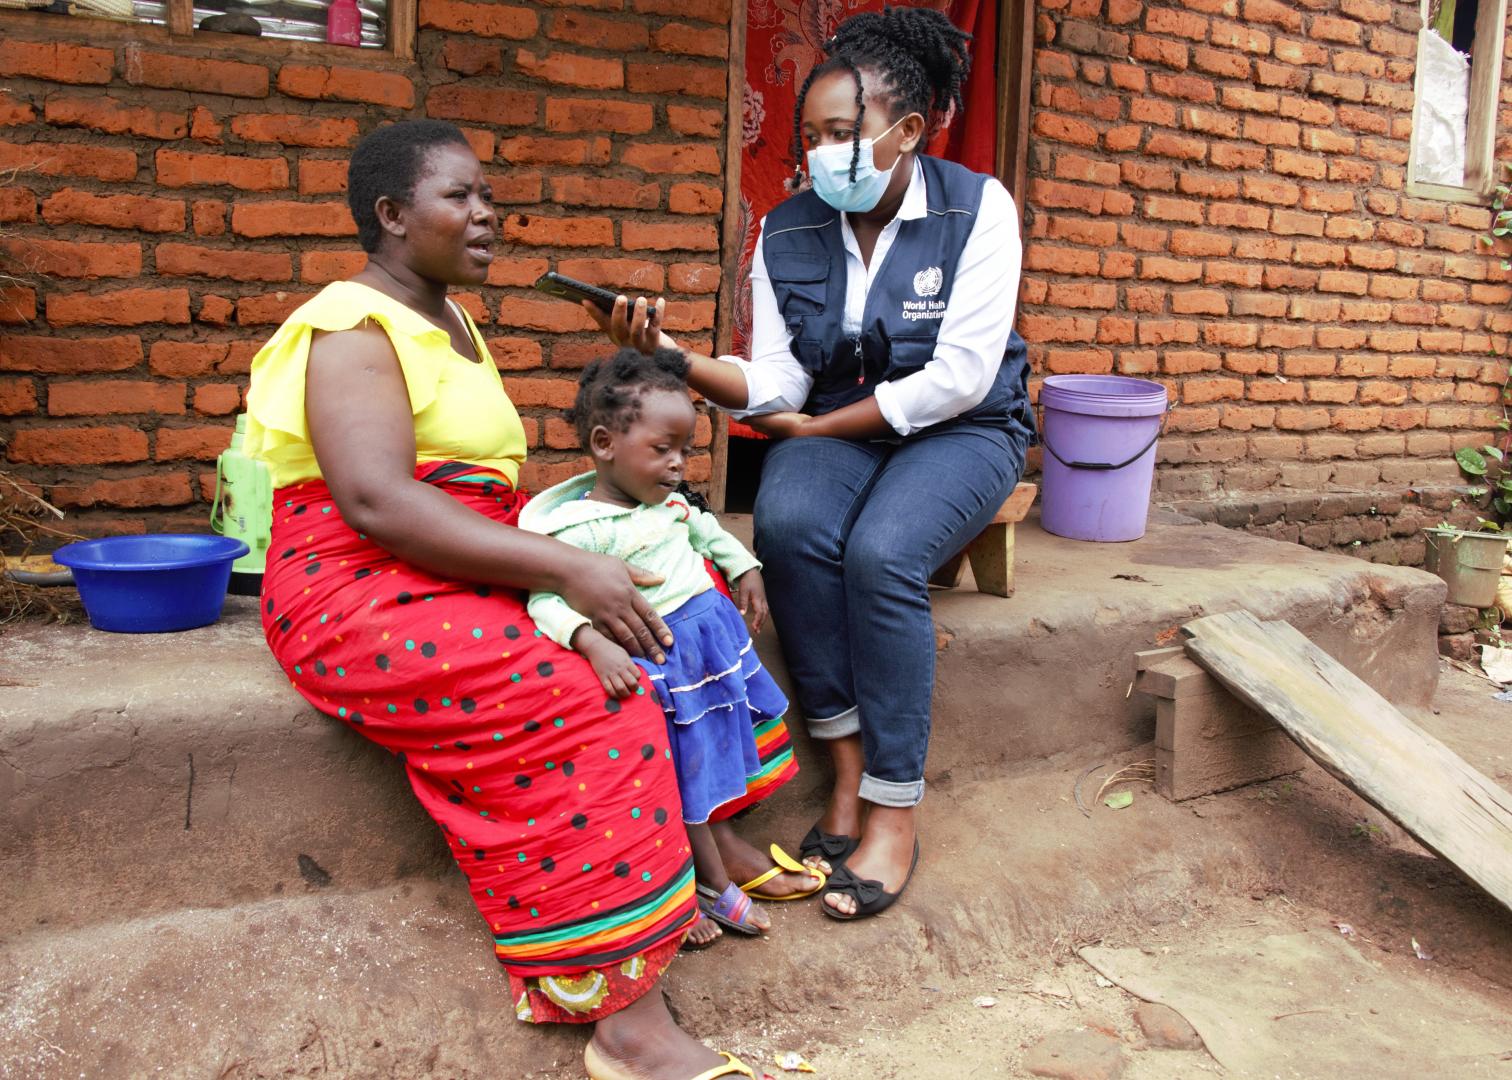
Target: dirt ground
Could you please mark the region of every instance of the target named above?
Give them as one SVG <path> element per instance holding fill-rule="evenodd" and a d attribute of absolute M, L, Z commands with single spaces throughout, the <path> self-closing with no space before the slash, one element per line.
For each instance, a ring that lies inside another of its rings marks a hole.
<path fill-rule="evenodd" d="M 1025 1076 L 1034 1044 L 1057 1033 L 1077 1033 L 1092 1050 L 1117 1040 L 1116 1066 L 1062 1056 L 1060 1076 L 1168 1080 L 1251 1075 L 1328 1080 L 1437 1076 L 1512 1076 L 1512 919 L 1319 769 L 1298 776 L 1186 803 L 1181 832 L 1232 832 L 1236 844 L 1262 843 L 1268 831 L 1289 851 L 1275 862 L 1273 876 L 1246 874 L 1160 898 L 1143 920 L 1129 910 L 1075 930 L 1068 938 L 982 952 L 965 969 L 894 988 L 893 993 L 838 993 L 821 1007 L 784 1010 L 779 987 L 766 1015 L 721 1015 L 728 1045 L 774 1077 L 799 1076 L 776 1068 L 775 1054 L 797 1049 L 822 1077 L 891 1079 Z M 1228 1069 L 1205 1049 L 1178 1050 L 1153 1047 L 1133 1019 L 1141 1000 L 1098 974 L 1076 951 L 1091 944 L 1133 948 L 1154 958 L 1186 953 L 1185 990 L 1227 1006 L 1235 1017 L 1269 1027 L 1296 1048 L 1289 1060 L 1253 1073 L 1253 1061 Z M 1492 700 L 1493 685 L 1446 664 L 1434 706 L 1414 718 L 1504 787 L 1512 782 L 1512 705 Z M 1327 976 L 1274 946 L 1299 935 L 1336 937 L 1360 969 L 1350 976 L 1361 1001 L 1346 1002 Z M 1246 1013 L 1245 996 L 1218 959 L 1220 953 L 1250 953 L 1295 995 L 1283 1012 Z M 715 951 L 669 976 L 674 1006 L 703 965 L 721 963 Z M 1344 1064 L 1325 1051 L 1342 1043 L 1348 1031 L 1358 1044 Z M 950 868 L 958 888 L 969 884 L 965 866 Z M 1264 820 L 1292 816 L 1291 827 L 1272 830 Z M 1369 1021 L 1388 1033 L 1358 1038 Z M 1298 876 L 1296 867 L 1312 863 L 1317 871 Z M 1136 802 L 1159 798 L 1136 788 Z M 733 942 L 727 951 L 764 946 Z M 576 1076 L 571 1070 L 539 1075 Z"/>
<path fill-rule="evenodd" d="M 1089 766 L 1097 778 L 1152 754 L 1148 745 L 1114 757 L 1036 760 L 1015 773 L 961 768 L 933 776 L 923 811 L 924 858 L 904 903 L 880 918 L 843 927 L 822 918 L 813 903 L 770 905 L 775 931 L 765 940 L 724 939 L 715 949 L 681 958 L 665 977 L 669 1003 L 689 1031 L 783 1080 L 776 1055 L 795 1050 L 826 1080 L 923 1080 L 1034 1076 L 1184 1080 L 1218 1075 L 1313 1080 L 1410 1080 L 1432 1076 L 1512 1078 L 1512 916 L 1317 767 L 1275 781 L 1173 805 L 1137 784 L 1129 808 L 1077 810 L 1072 786 Z M 280 897 L 224 908 L 187 910 L 0 943 L 0 1077 L 318 1077 L 581 1080 L 582 1030 L 516 1024 L 488 945 L 457 877 L 451 874 L 344 893 L 298 883 Z M 1434 706 L 1414 718 L 1502 786 L 1512 788 L 1512 705 L 1491 700 L 1492 685 L 1446 665 Z M 1207 1036 L 1207 1050 L 1155 1047 L 1134 1018 L 1143 1001 L 1123 985 L 1167 1002 Z M 801 802 L 741 825 L 754 840 L 800 836 L 812 808 Z"/>

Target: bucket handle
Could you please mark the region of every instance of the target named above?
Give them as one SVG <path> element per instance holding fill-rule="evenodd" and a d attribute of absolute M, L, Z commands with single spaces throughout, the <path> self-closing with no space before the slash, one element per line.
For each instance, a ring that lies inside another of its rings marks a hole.
<path fill-rule="evenodd" d="M 222 502 L 222 486 L 223 464 L 217 457 L 216 470 L 216 481 L 211 510 L 210 525 L 215 533 L 224 535 L 224 506 Z"/>
<path fill-rule="evenodd" d="M 1165 431 L 1171 409 L 1169 402 L 1162 413 L 1160 426 L 1147 444 L 1134 454 L 1122 462 L 1116 464 L 1068 461 L 1060 456 L 1053 448 L 1046 437 L 1046 430 L 1041 417 L 1039 432 L 1041 444 L 1054 459 L 1067 468 L 1080 469 L 1092 471 L 1115 471 L 1123 469 L 1143 457 L 1155 444 Z"/>

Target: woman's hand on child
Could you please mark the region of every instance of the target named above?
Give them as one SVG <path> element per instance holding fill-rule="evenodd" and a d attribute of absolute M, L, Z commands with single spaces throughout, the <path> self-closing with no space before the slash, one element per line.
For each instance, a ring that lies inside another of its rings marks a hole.
<path fill-rule="evenodd" d="M 798 437 L 807 434 L 806 427 L 815 419 L 809 415 L 797 412 L 778 412 L 748 418 L 743 422 L 758 431 L 775 439 Z"/>
<path fill-rule="evenodd" d="M 759 570 L 752 569 L 739 577 L 736 582 L 737 592 L 737 602 L 742 615 L 746 615 L 750 618 L 753 636 L 759 634 L 764 626 L 769 611 L 767 598 L 763 580 Z"/>
<path fill-rule="evenodd" d="M 572 640 L 572 647 L 589 661 L 606 692 L 616 699 L 629 698 L 636 690 L 641 672 L 625 649 L 591 628 L 585 626 L 576 632 Z"/>
<path fill-rule="evenodd" d="M 651 354 L 659 348 L 678 349 L 675 341 L 662 332 L 666 303 L 664 298 L 657 298 L 653 305 L 643 296 L 631 303 L 626 296 L 620 295 L 611 314 L 606 314 L 589 301 L 582 302 L 584 308 L 615 345 L 632 347 L 645 354 Z"/>
<path fill-rule="evenodd" d="M 571 572 L 565 575 L 556 590 L 572 609 L 587 617 L 595 629 L 629 654 L 648 657 L 659 665 L 665 661 L 663 649 L 673 644 L 673 636 L 657 613 L 636 587 L 661 584 L 663 578 L 607 555 L 570 549 L 573 553 Z"/>

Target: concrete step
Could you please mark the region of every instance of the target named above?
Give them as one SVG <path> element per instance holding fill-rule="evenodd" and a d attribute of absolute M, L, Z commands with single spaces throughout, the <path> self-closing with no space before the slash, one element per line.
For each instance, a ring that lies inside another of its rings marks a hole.
<path fill-rule="evenodd" d="M 0 936 L 39 926 L 77 926 L 121 917 L 258 901 L 322 880 L 358 890 L 447 873 L 451 861 L 433 825 L 416 806 L 392 758 L 304 704 L 283 679 L 265 648 L 253 600 L 230 598 L 225 617 L 212 627 L 177 635 L 111 635 L 76 626 L 21 626 L 0 639 L 0 816 L 9 824 L 0 840 Z M 1202 614 L 1245 607 L 1263 618 L 1286 618 L 1395 702 L 1426 702 L 1437 678 L 1436 630 L 1445 586 L 1432 575 L 1322 553 L 1160 514 L 1145 538 L 1130 544 L 1092 545 L 1049 536 L 1031 520 L 1018 528 L 1018 593 L 1009 599 L 977 594 L 970 584 L 935 596 L 939 664 L 929 776 L 932 785 L 1007 776 L 1054 755 L 1115 753 L 1153 737 L 1150 702 L 1128 692 L 1134 651 L 1174 642 L 1179 624 Z M 806 770 L 772 810 L 775 836 L 792 845 L 811 821 L 825 776 L 815 749 L 799 733 L 797 750 Z M 762 654 L 782 678 L 777 643 L 769 631 L 761 642 Z"/>
<path fill-rule="evenodd" d="M 1028 984 L 1026 971 L 1047 971 L 1083 943 L 1138 944 L 1149 927 L 1185 925 L 1221 901 L 1253 902 L 1289 919 L 1292 900 L 1332 913 L 1376 947 L 1406 954 L 1414 933 L 1435 952 L 1437 971 L 1474 970 L 1504 984 L 1512 973 L 1512 919 L 1314 766 L 1290 779 L 1176 806 L 1138 788 L 1130 809 L 1078 812 L 1072 790 L 1085 765 L 1080 759 L 986 780 L 943 779 L 923 806 L 921 868 L 903 903 L 879 919 L 842 926 L 822 917 L 814 903 L 768 905 L 775 927 L 768 940 L 726 939 L 708 952 L 680 957 L 666 976 L 670 1001 L 686 1027 L 707 1041 L 765 1063 L 779 1049 L 887 1037 L 864 1022 L 870 1005 L 888 1001 L 930 1006 L 929 991 L 952 979 L 979 978 L 986 988 Z M 582 1031 L 518 1024 L 483 928 L 456 873 L 357 891 L 293 881 L 279 897 L 213 909 L 190 909 L 66 930 L 48 926 L 0 941 L 0 1077 L 50 1078 L 323 1076 L 443 1078 L 522 1077 L 581 1080 Z M 1509 767 L 1497 739 L 1472 739 L 1479 767 L 1505 780 Z M 1087 782 L 1088 803 L 1103 774 L 1152 752 L 1143 747 L 1106 763 Z M 768 836 L 774 823 L 763 810 L 741 826 L 753 839 Z"/>

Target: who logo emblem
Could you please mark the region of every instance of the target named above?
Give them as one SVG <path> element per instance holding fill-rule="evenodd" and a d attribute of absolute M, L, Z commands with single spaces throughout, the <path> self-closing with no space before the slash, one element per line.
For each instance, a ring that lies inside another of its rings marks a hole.
<path fill-rule="evenodd" d="M 939 293 L 943 284 L 943 273 L 939 267 L 930 267 L 915 274 L 913 280 L 913 286 L 917 295 L 921 297 L 932 297 Z"/>

